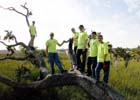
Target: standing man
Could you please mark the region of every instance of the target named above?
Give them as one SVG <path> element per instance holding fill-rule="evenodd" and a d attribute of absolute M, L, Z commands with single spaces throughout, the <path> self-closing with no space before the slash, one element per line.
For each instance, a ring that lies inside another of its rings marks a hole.
<path fill-rule="evenodd" d="M 35 21 L 32 21 L 32 25 L 29 26 L 29 30 L 31 38 L 30 43 L 29 41 L 29 46 L 32 47 L 34 47 L 34 41 L 35 37 L 37 34 L 35 25 Z"/>
<path fill-rule="evenodd" d="M 78 39 L 78 45 L 77 49 L 78 47 L 77 52 L 77 69 L 81 71 L 82 72 L 86 71 L 85 70 L 86 57 L 87 51 L 86 47 L 87 47 L 88 36 L 86 32 L 85 33 L 85 29 L 83 25 L 80 25 L 79 27 L 80 33 Z M 82 56 L 82 62 L 81 59 L 81 54 Z"/>
<path fill-rule="evenodd" d="M 92 32 L 91 36 L 91 40 L 89 42 L 89 54 L 87 64 L 87 76 L 91 76 L 93 73 L 93 77 L 95 77 L 95 70 L 97 63 L 97 46 L 98 42 L 96 38 L 97 36 L 96 37 L 96 32 Z M 92 69 L 91 67 L 92 65 Z"/>
<path fill-rule="evenodd" d="M 63 45 L 64 42 L 63 41 L 60 45 L 56 39 L 54 39 L 54 33 L 52 33 L 50 34 L 50 38 L 51 39 L 47 40 L 46 45 L 46 55 L 48 55 L 49 62 L 51 67 L 51 73 L 54 74 L 55 72 L 54 68 L 54 64 L 55 62 L 58 67 L 61 73 L 66 72 L 66 70 L 64 70 L 61 63 L 56 49 L 56 45 L 60 46 Z"/>
<path fill-rule="evenodd" d="M 75 31 L 75 28 L 72 28 L 71 30 L 73 34 L 72 36 L 73 40 L 74 48 L 74 52 L 76 55 L 78 42 L 78 37 L 79 33 Z"/>
<path fill-rule="evenodd" d="M 108 43 L 104 43 L 103 40 L 103 36 L 101 35 L 99 35 L 98 38 L 99 43 L 98 46 L 97 61 L 97 65 L 95 69 L 95 78 L 98 82 L 100 79 L 100 72 L 102 68 L 104 72 L 103 82 L 104 81 L 106 83 L 108 83 L 109 72 L 110 66 L 110 54 L 108 48 L 109 50 L 108 45 Z"/>

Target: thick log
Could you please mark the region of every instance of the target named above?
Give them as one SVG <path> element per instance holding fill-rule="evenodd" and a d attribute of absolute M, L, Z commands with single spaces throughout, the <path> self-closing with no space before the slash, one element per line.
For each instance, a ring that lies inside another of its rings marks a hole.
<path fill-rule="evenodd" d="M 23 90 L 26 91 L 36 90 L 40 91 L 45 89 L 45 90 L 55 87 L 70 86 L 74 86 L 72 85 L 80 87 L 88 94 L 93 98 L 97 100 L 127 100 L 124 97 L 114 90 L 107 85 L 102 83 L 98 83 L 93 79 L 89 77 L 82 75 L 78 74 L 78 75 L 74 73 L 66 73 L 68 74 L 63 74 L 47 75 L 44 80 L 34 82 L 30 84 L 22 84 L 14 82 L 11 80 L 10 80 L 7 78 L 0 76 L 0 82 L 1 82 L 16 89 L 23 91 Z"/>

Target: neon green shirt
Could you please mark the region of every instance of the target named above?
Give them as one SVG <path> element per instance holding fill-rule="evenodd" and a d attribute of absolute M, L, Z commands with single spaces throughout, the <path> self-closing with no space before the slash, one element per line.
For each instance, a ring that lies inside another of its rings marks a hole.
<path fill-rule="evenodd" d="M 108 53 L 106 49 L 105 48 L 105 44 L 103 43 L 99 43 L 98 46 L 97 61 L 98 62 L 104 62 L 104 55 Z"/>
<path fill-rule="evenodd" d="M 36 35 L 36 27 L 32 25 L 30 26 L 29 27 L 29 31 L 31 35 Z"/>
<path fill-rule="evenodd" d="M 53 39 L 49 39 L 48 41 L 47 39 L 46 45 L 48 48 L 48 52 L 51 53 L 56 53 L 57 52 L 56 47 L 56 46 L 58 42 L 57 40 Z"/>
<path fill-rule="evenodd" d="M 107 55 L 105 61 L 110 61 L 111 60 L 110 56 L 112 55 L 108 52 L 109 47 L 108 49 L 108 43 L 104 43 L 105 47 L 105 52 L 107 52 Z"/>
<path fill-rule="evenodd" d="M 74 45 L 75 46 L 79 45 L 78 44 L 78 37 L 79 33 L 77 32 L 75 32 L 75 34 L 74 32 L 72 36 Z"/>
<path fill-rule="evenodd" d="M 88 36 L 86 32 L 82 32 L 79 34 L 78 41 L 78 49 L 85 49 L 85 44 L 88 39 Z"/>
<path fill-rule="evenodd" d="M 95 39 L 91 39 L 90 42 L 89 55 L 89 57 L 96 57 L 97 55 L 97 49 L 98 51 L 97 46 L 97 42 L 99 42 Z"/>

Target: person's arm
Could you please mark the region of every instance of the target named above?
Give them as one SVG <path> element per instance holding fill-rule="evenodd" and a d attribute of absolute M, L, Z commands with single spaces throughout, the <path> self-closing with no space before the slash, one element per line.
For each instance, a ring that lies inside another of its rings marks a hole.
<path fill-rule="evenodd" d="M 106 43 L 104 43 L 104 61 L 105 63 L 108 52 L 108 47 Z"/>
<path fill-rule="evenodd" d="M 85 50 L 86 49 L 88 45 L 88 36 L 86 32 L 85 37 L 86 39 L 84 45 Z"/>
<path fill-rule="evenodd" d="M 104 54 L 104 63 L 106 60 L 107 54 Z"/>
<path fill-rule="evenodd" d="M 35 29 L 35 36 L 37 36 L 36 26 Z"/>
<path fill-rule="evenodd" d="M 90 43 L 91 39 L 89 39 L 87 43 L 88 44 L 88 48 L 90 48 Z"/>
<path fill-rule="evenodd" d="M 64 39 L 64 43 L 67 43 L 71 40 L 69 39 L 65 41 Z"/>
<path fill-rule="evenodd" d="M 77 37 L 73 37 L 74 40 L 78 39 L 78 35 Z"/>
<path fill-rule="evenodd" d="M 61 44 L 57 42 L 58 47 L 59 46 L 62 46 L 65 42 L 64 40 Z"/>
<path fill-rule="evenodd" d="M 48 46 L 46 44 L 46 56 L 48 56 Z"/>
<path fill-rule="evenodd" d="M 85 42 L 84 47 L 86 49 L 88 45 L 88 38 Z"/>

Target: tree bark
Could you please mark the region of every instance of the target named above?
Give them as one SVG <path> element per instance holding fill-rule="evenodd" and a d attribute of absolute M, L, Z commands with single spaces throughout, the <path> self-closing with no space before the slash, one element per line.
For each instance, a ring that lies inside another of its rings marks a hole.
<path fill-rule="evenodd" d="M 22 84 L 14 82 L 11 80 L 0 75 L 0 82 L 1 82 L 9 86 L 10 86 L 16 90 L 24 91 L 24 93 L 26 93 L 25 91 L 29 91 L 27 92 L 34 90 L 39 91 L 43 90 L 47 90 L 54 87 L 67 86 L 74 86 L 72 85 L 80 87 L 88 94 L 93 98 L 97 100 L 127 100 L 124 97 L 114 90 L 107 85 L 102 83 L 95 83 L 97 82 L 93 79 L 89 77 L 82 75 L 81 75 L 74 73 L 66 73 L 68 74 L 63 74 L 47 75 L 43 80 L 30 83 L 31 84 Z"/>

